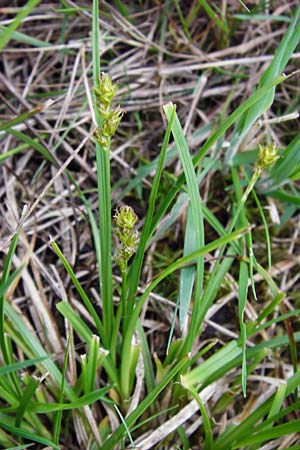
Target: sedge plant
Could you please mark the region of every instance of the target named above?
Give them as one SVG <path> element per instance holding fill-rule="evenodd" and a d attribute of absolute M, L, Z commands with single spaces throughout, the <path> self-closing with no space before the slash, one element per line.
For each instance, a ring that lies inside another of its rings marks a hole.
<path fill-rule="evenodd" d="M 240 133 L 244 134 L 273 101 L 276 86 L 288 79 L 281 74 L 300 37 L 298 8 L 271 67 L 261 79 L 258 88 L 214 130 L 197 153 L 192 157 L 174 104 L 168 103 L 163 108 L 167 124 L 150 191 L 146 214 L 138 232 L 139 218 L 131 206 L 120 204 L 114 211 L 112 207 L 110 160 L 111 143 L 118 128 L 122 124 L 123 110 L 114 104 L 118 86 L 108 74 L 100 71 L 99 30 L 99 3 L 93 0 L 93 100 L 95 121 L 92 141 L 95 147 L 97 174 L 98 214 L 96 218 L 88 199 L 72 179 L 75 189 L 86 208 L 92 231 L 98 271 L 100 305 L 95 303 L 82 285 L 74 269 L 54 239 L 50 240 L 52 248 L 67 272 L 80 302 L 80 309 L 67 296 L 55 306 L 65 321 L 67 335 L 65 355 L 60 362 L 56 361 L 5 298 L 8 289 L 19 277 L 23 269 L 11 270 L 18 239 L 16 233 L 6 255 L 0 289 L 0 343 L 3 365 L 0 369 L 0 394 L 6 406 L 0 412 L 0 443 L 8 448 L 26 448 L 28 442 L 58 449 L 72 421 L 80 447 L 109 450 L 130 446 L 171 448 L 173 440 L 184 449 L 193 447 L 185 421 L 198 414 L 197 448 L 224 450 L 242 448 L 256 449 L 273 439 L 291 435 L 299 430 L 299 421 L 289 419 L 299 408 L 298 392 L 299 384 L 296 344 L 300 339 L 300 335 L 289 328 L 288 334 L 267 339 L 265 333 L 268 328 L 288 321 L 300 311 L 277 310 L 285 297 L 270 274 L 256 258 L 253 248 L 252 224 L 248 218 L 247 204 L 252 197 L 259 203 L 255 190 L 260 178 L 269 173 L 269 191 L 280 191 L 281 186 L 293 173 L 291 160 L 297 155 L 299 136 L 291 142 L 283 158 L 279 158 L 275 143 L 259 146 L 252 176 L 241 179 L 241 174 L 234 162 Z M 180 336 L 171 337 L 166 355 L 152 355 L 141 317 L 150 295 L 174 274 L 179 274 L 182 291 L 178 298 Z M 210 155 L 209 151 L 222 140 L 229 128 L 234 125 L 235 129 L 233 145 L 227 154 L 235 201 L 226 227 L 204 203 L 198 186 L 214 165 L 216 154 Z M 218 427 L 216 417 L 235 406 L 235 396 L 247 395 L 247 381 L 275 351 L 289 345 L 292 355 L 293 369 L 286 380 L 272 380 L 273 387 L 254 409 L 246 397 L 245 414 L 240 414 L 238 422 L 228 422 L 228 426 Z M 149 246 L 158 239 L 157 226 L 169 214 L 175 215 L 185 201 L 187 216 L 182 256 L 177 258 L 156 274 L 147 285 L 143 286 L 142 271 Z M 224 287 L 228 273 L 232 269 L 236 282 L 239 335 L 226 340 L 202 338 L 205 320 L 219 293 Z M 158 205 L 158 198 L 171 135 L 174 139 L 183 173 L 175 178 L 171 188 Z M 246 306 L 252 285 L 252 296 L 256 298 L 255 279 L 257 274 L 267 287 L 270 298 L 253 321 L 246 321 Z M 205 2 L 201 2 L 207 13 L 218 20 L 217 24 L 224 33 L 228 32 L 227 26 Z M 218 251 L 209 274 L 205 271 L 205 257 Z M 35 373 L 26 373 L 21 381 L 16 372 L 31 366 L 35 367 Z M 184 19 L 178 2 L 174 2 L 189 38 L 188 21 Z M 14 345 L 25 358 L 16 364 L 14 358 Z M 205 224 L 210 225 L 216 237 L 212 239 L 205 235 Z M 81 344 L 80 358 L 73 357 L 77 338 Z M 120 283 L 115 285 L 113 275 L 116 270 L 121 274 Z M 148 437 L 146 432 L 162 421 L 162 425 Z M 18 120 L 1 128 L 13 135 L 11 128 Z M 49 431 L 42 415 L 54 425 Z M 126 17 L 128 8 L 121 8 Z"/>

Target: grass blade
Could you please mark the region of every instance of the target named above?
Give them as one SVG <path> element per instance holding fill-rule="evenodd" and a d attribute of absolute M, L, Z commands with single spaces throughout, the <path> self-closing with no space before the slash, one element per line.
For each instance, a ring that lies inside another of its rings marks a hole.
<path fill-rule="evenodd" d="M 195 239 L 191 251 L 204 247 L 204 230 L 202 206 L 197 179 L 195 172 L 191 155 L 178 118 L 175 112 L 174 123 L 173 122 L 172 131 L 179 154 L 183 169 L 187 185 L 188 192 L 190 200 L 191 216 L 190 226 L 192 227 L 195 234 Z M 196 272 L 195 301 L 193 311 L 192 320 L 198 320 L 194 312 L 198 310 L 201 292 L 203 287 L 204 269 L 204 257 L 199 257 L 196 261 Z M 170 103 L 164 106 L 164 111 L 169 122 L 173 110 L 175 111 L 175 107 Z M 191 299 L 187 299 L 188 302 Z"/>
<path fill-rule="evenodd" d="M 299 20 L 300 8 L 297 6 L 294 17 L 285 35 L 275 53 L 274 58 L 267 70 L 263 74 L 259 83 L 259 87 L 263 87 L 277 78 L 283 71 L 287 63 L 298 43 L 300 38 L 300 31 Z M 226 155 L 226 159 L 229 164 L 231 164 L 234 156 L 238 149 L 238 147 L 256 120 L 272 105 L 275 94 L 275 85 L 256 103 L 244 114 L 241 117 L 236 125 L 234 135 L 229 149 Z"/>
<path fill-rule="evenodd" d="M 9 25 L 4 29 L 0 35 L 0 51 L 4 48 L 11 38 L 12 37 L 12 33 L 17 29 L 25 17 L 26 17 L 30 14 L 34 7 L 38 5 L 40 2 L 40 0 L 29 0 L 20 10 L 20 11 L 10 25 Z"/>

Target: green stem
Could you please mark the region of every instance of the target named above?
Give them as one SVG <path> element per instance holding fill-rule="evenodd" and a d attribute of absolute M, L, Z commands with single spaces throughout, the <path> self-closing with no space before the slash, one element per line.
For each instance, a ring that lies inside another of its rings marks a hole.
<path fill-rule="evenodd" d="M 122 289 L 121 294 L 122 322 L 122 335 L 124 336 L 126 331 L 128 319 L 127 300 L 127 263 L 126 265 L 126 269 L 122 271 Z"/>
<path fill-rule="evenodd" d="M 96 147 L 97 179 L 98 183 L 99 228 L 100 252 L 101 261 L 99 270 L 100 282 L 100 287 L 103 311 L 103 323 L 108 340 L 110 342 L 113 329 L 114 315 L 113 311 L 112 290 L 112 267 L 111 244 L 111 197 L 110 174 L 110 157 L 109 148 L 105 149 L 97 142 Z M 100 67 L 99 34 L 99 7 L 98 0 L 93 0 L 93 80 L 95 89 L 99 87 Z M 94 97 L 94 106 L 95 116 L 98 127 L 102 126 L 102 120 L 96 106 L 95 95 Z"/>

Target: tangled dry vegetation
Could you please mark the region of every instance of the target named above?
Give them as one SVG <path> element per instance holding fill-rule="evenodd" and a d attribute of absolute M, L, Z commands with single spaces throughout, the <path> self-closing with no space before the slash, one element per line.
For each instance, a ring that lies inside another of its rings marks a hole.
<path fill-rule="evenodd" d="M 36 335 L 47 351 L 62 368 L 66 344 L 66 325 L 56 306 L 58 301 L 68 299 L 79 314 L 90 324 L 90 317 L 80 300 L 68 275 L 49 244 L 49 235 L 58 243 L 85 290 L 96 305 L 100 305 L 97 265 L 88 215 L 68 172 L 89 201 L 93 211 L 97 211 L 97 181 L 94 143 L 92 135 L 95 126 L 92 102 L 92 47 L 91 32 L 92 14 L 90 1 L 41 1 L 23 20 L 2 51 L 0 81 L 0 124 L 19 118 L 8 131 L 1 127 L 1 251 L 6 254 L 15 230 L 20 230 L 17 250 L 12 259 L 13 268 L 24 267 L 7 290 L 6 297 L 28 328 Z M 289 25 L 287 20 L 267 20 L 268 14 L 287 18 L 297 6 L 297 1 L 258 1 L 245 2 L 256 18 L 249 20 L 241 2 L 235 0 L 217 1 L 220 23 L 212 19 L 198 1 L 100 2 L 100 36 L 101 68 L 119 84 L 115 103 L 120 104 L 125 114 L 111 145 L 112 208 L 125 204 L 132 206 L 139 217 L 138 228 L 142 228 L 154 172 L 150 163 L 158 157 L 167 122 L 162 107 L 170 100 L 174 103 L 192 154 L 196 153 L 212 131 L 238 106 L 250 96 L 270 61 Z M 286 293 L 283 313 L 299 308 L 299 201 L 263 195 L 262 200 L 272 238 L 272 265 L 270 272 L 282 292 Z M 277 87 L 275 101 L 243 141 L 239 149 L 253 161 L 253 150 L 268 137 L 282 150 L 298 134 L 299 77 L 298 73 Z M 213 409 L 218 430 L 224 430 L 229 420 L 240 422 L 260 404 L 266 392 L 274 388 L 276 378 L 286 378 L 293 372 L 289 349 L 279 347 L 277 356 L 264 359 L 248 380 L 248 398 L 239 397 L 224 410 L 217 402 L 223 394 L 220 390 L 209 393 L 206 402 Z M 141 318 L 151 353 L 164 356 L 175 307 L 178 279 L 174 276 L 167 280 L 164 288 L 151 294 Z M 184 202 L 174 224 L 168 215 L 161 223 L 148 250 L 139 290 L 182 254 L 186 209 Z M 222 141 L 215 164 L 200 184 L 201 197 L 225 227 L 228 222 L 234 195 L 229 167 L 224 162 L 224 153 L 230 146 L 231 128 Z M 238 286 L 234 276 L 228 273 L 217 300 L 208 311 L 201 339 L 218 338 L 222 343 L 239 337 L 237 305 Z M 155 428 L 167 419 L 184 426 L 193 448 L 203 448 L 197 430 L 202 422 L 195 402 L 189 404 L 170 420 L 166 412 L 140 438 L 144 450 L 160 444 L 162 448 L 182 448 L 176 439 L 163 444 L 168 432 L 167 427 Z M 252 246 L 261 263 L 267 265 L 265 234 L 255 201 L 251 198 L 247 219 L 256 225 Z M 171 143 L 157 204 L 167 193 L 181 172 L 181 164 Z M 270 297 L 260 274 L 255 274 L 258 302 L 249 295 L 245 309 L 247 320 L 255 320 Z M 23 1 L 1 1 L 0 16 L 1 27 L 8 26 L 23 7 Z M 295 332 L 299 330 L 299 319 L 291 318 L 260 333 L 256 342 L 285 334 L 285 325 Z M 76 382 L 76 368 L 82 348 L 81 341 L 75 339 L 66 376 L 70 383 Z M 88 439 L 77 430 L 75 421 L 75 439 L 66 434 L 60 443 L 69 449 L 88 448 Z M 287 448 L 300 443 L 295 432 L 261 448 Z M 289 74 L 298 69 L 300 53 L 295 52 L 284 71 Z M 113 274 L 117 302 L 120 273 L 114 265 Z M 113 429 L 121 422 L 118 415 L 107 410 Z M 205 267 L 207 279 L 216 255 L 210 254 Z M 90 420 L 94 426 L 104 412 L 103 407 Z M 206 231 L 209 241 L 217 236 L 207 223 Z M 179 324 L 175 322 L 174 336 L 181 336 Z M 16 358 L 23 359 L 22 349 L 15 348 Z M 171 404 L 166 394 L 162 409 Z M 295 173 L 294 198 L 298 191 Z M 262 182 L 257 193 L 265 191 Z M 290 416 L 298 417 L 295 410 Z"/>

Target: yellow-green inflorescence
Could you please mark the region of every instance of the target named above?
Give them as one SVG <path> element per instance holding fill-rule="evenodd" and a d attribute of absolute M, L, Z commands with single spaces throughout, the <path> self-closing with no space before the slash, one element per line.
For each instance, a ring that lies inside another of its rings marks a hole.
<path fill-rule="evenodd" d="M 257 169 L 261 170 L 261 171 L 269 168 L 275 164 L 275 163 L 279 158 L 279 157 L 275 142 L 270 144 L 267 144 L 263 146 L 259 145 L 259 149 L 258 158 L 256 163 Z"/>
<path fill-rule="evenodd" d="M 113 83 L 111 77 L 104 73 L 102 73 L 99 79 L 98 87 L 94 87 L 94 92 L 96 103 L 97 110 L 101 118 L 102 122 L 101 126 L 97 127 L 94 133 L 95 140 L 106 150 L 110 149 L 109 148 L 110 138 L 114 135 L 116 131 L 124 113 L 119 106 L 113 110 L 111 106 L 115 93 L 116 93 L 117 85 Z"/>
<path fill-rule="evenodd" d="M 121 272 L 126 272 L 127 266 L 129 260 L 136 250 L 139 238 L 139 233 L 135 226 L 138 218 L 133 209 L 129 206 L 123 206 L 116 210 L 114 217 L 114 221 L 116 226 L 116 235 L 119 241 L 119 245 L 115 256 L 115 260 L 120 268 Z"/>

